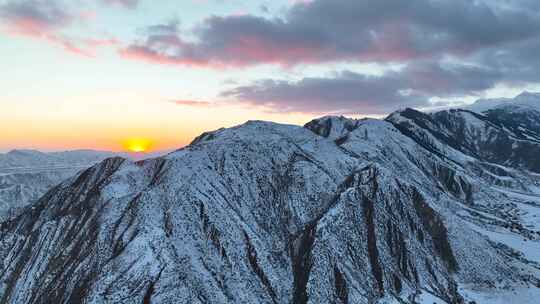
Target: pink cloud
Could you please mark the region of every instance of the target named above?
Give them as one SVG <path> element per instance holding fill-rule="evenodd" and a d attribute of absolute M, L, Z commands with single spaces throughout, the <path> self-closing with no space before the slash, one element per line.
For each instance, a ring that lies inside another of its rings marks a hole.
<path fill-rule="evenodd" d="M 78 39 L 62 34 L 63 30 L 72 25 L 76 18 L 62 7 L 57 5 L 53 2 L 48 2 L 30 0 L 21 2 L 10 2 L 0 7 L 0 19 L 3 24 L 0 30 L 9 35 L 16 35 L 44 41 L 53 45 L 57 46 L 70 53 L 89 58 L 95 57 L 96 50 L 101 47 L 117 45 L 118 41 L 113 38 L 87 39 L 88 38 Z M 82 12 L 78 18 L 92 18 L 93 12 Z"/>
<path fill-rule="evenodd" d="M 196 107 L 209 107 L 214 105 L 214 103 L 206 101 L 194 100 L 182 99 L 178 99 L 180 100 L 173 100 L 172 102 L 177 105 L 183 106 Z"/>
<path fill-rule="evenodd" d="M 61 47 L 62 48 L 66 51 L 73 54 L 89 58 L 91 58 L 95 57 L 95 54 L 89 50 L 76 46 L 72 41 L 67 38 L 59 36 L 59 35 L 52 34 L 48 34 L 44 36 L 44 38 L 51 43 Z"/>
<path fill-rule="evenodd" d="M 193 31 L 197 36 L 196 42 L 187 42 L 177 29 L 164 33 L 149 31 L 144 39 L 136 42 L 121 50 L 120 54 L 125 58 L 140 60 L 152 63 L 218 68 L 234 67 L 239 68 L 262 64 L 277 64 L 287 67 L 302 63 L 313 64 L 336 61 L 357 61 L 390 60 L 403 61 L 422 56 L 430 56 L 430 51 L 422 54 L 413 48 L 408 47 L 411 43 L 409 27 L 396 21 L 384 25 L 377 30 L 377 35 L 372 37 L 365 30 L 352 34 L 344 34 L 337 38 L 329 35 L 319 28 L 296 28 L 291 24 L 278 20 L 272 20 L 246 15 L 231 15 L 224 17 L 211 17 Z M 165 27 L 165 24 L 148 28 Z"/>
<path fill-rule="evenodd" d="M 486 5 L 472 5 L 466 0 L 448 2 L 423 0 L 415 1 L 402 1 L 386 0 L 373 3 L 367 0 L 341 0 L 336 2 L 321 0 L 297 0 L 280 17 L 273 17 L 250 14 L 238 14 L 208 17 L 191 29 L 190 33 L 185 35 L 176 28 L 166 34 L 146 31 L 143 38 L 135 41 L 121 52 L 133 59 L 137 59 L 163 64 L 220 67 L 241 67 L 265 64 L 277 64 L 285 66 L 339 62 L 407 62 L 413 60 L 439 58 L 446 55 L 465 57 L 479 50 L 516 41 L 523 41 L 537 36 L 540 19 L 507 10 L 501 11 Z M 161 24 L 162 28 L 170 26 Z"/>
<path fill-rule="evenodd" d="M 142 61 L 149 63 L 167 65 L 179 65 L 197 67 L 207 67 L 217 69 L 223 69 L 227 67 L 222 64 L 215 63 L 187 58 L 181 57 L 176 57 L 161 53 L 151 48 L 143 46 L 136 46 L 134 45 L 127 48 L 121 48 L 118 52 L 120 56 L 126 59 Z"/>
<path fill-rule="evenodd" d="M 95 48 L 109 46 L 115 46 L 120 44 L 120 43 L 116 38 L 100 39 L 95 39 L 89 38 L 91 39 L 85 39 L 83 42 L 85 45 L 91 48 Z"/>

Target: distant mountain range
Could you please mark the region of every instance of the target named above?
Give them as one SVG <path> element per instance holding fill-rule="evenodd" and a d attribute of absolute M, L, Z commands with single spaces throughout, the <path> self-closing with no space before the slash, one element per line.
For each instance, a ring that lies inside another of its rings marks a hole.
<path fill-rule="evenodd" d="M 148 157 L 154 157 L 158 155 L 164 154 L 164 152 L 157 152 L 149 154 L 139 153 L 114 152 L 87 150 L 80 150 L 60 152 L 42 152 L 35 150 L 13 150 L 4 154 L 0 154 L 0 219 L 10 215 L 16 214 L 25 206 L 35 201 L 47 191 L 64 180 L 74 175 L 78 172 L 106 159 L 107 158 L 119 156 L 136 160 Z"/>
<path fill-rule="evenodd" d="M 514 98 L 507 98 L 485 99 L 481 99 L 477 101 L 473 104 L 465 108 L 469 110 L 481 113 L 486 111 L 504 108 L 508 109 L 513 108 L 514 110 L 518 109 L 540 111 L 540 93 L 524 92 Z"/>
<path fill-rule="evenodd" d="M 135 162 L 119 157 L 108 158 L 53 187 L 45 195 L 0 223 L 0 303 L 421 303 L 536 303 L 540 295 L 540 127 L 539 94 L 524 93 L 513 100 L 480 101 L 468 108 L 425 113 L 410 108 L 398 111 L 381 120 L 326 116 L 307 123 L 304 127 L 257 121 L 202 134 L 188 146 L 160 157 Z"/>

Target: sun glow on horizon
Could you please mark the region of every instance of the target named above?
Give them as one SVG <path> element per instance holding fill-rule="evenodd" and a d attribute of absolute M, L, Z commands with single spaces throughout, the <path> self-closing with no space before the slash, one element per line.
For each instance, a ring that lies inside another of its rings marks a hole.
<path fill-rule="evenodd" d="M 147 138 L 129 138 L 125 140 L 124 140 L 122 144 L 123 148 L 128 151 L 133 152 L 139 153 L 144 152 L 149 152 L 154 144 L 152 140 Z"/>

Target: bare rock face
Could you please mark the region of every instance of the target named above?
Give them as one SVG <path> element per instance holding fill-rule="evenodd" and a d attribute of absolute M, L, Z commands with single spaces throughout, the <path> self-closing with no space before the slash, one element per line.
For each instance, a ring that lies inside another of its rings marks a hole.
<path fill-rule="evenodd" d="M 540 180 L 536 174 L 493 163 L 472 153 L 468 145 L 449 145 L 450 132 L 443 137 L 435 135 L 442 129 L 430 115 L 423 125 L 401 112 L 385 120 L 354 120 L 332 117 L 315 120 L 302 127 L 255 121 L 236 127 L 205 133 L 189 146 L 163 157 L 137 162 L 116 158 L 108 159 L 57 185 L 18 216 L 0 223 L 0 303 L 420 303 L 427 295 L 444 303 L 465 303 L 472 299 L 464 287 L 496 289 L 535 288 L 538 264 L 532 256 L 493 237 L 498 234 L 529 239 L 530 246 L 536 246 L 539 233 L 525 212 L 524 201 L 538 198 L 534 192 Z M 527 207 L 529 216 L 537 207 L 531 202 Z M 513 192 L 518 183 L 521 197 Z"/>

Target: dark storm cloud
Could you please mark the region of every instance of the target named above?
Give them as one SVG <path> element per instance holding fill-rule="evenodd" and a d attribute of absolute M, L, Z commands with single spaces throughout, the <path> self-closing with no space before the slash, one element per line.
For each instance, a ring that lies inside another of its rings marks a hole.
<path fill-rule="evenodd" d="M 215 16 L 208 18 L 194 30 L 196 41 L 189 41 L 180 35 L 176 35 L 176 39 L 168 39 L 169 43 L 152 44 L 160 35 L 148 35 L 140 41 L 123 50 L 123 54 L 135 58 L 167 63 L 221 66 L 242 66 L 269 63 L 288 65 L 334 61 L 402 61 L 435 56 L 443 54 L 466 55 L 481 48 L 522 40 L 538 35 L 540 24 L 540 15 L 527 7 L 534 2 L 518 2 L 497 6 L 497 2 L 460 0 L 448 1 L 426 0 L 381 0 L 377 1 L 357 0 L 315 0 L 308 3 L 298 3 L 291 8 L 283 18 L 268 18 L 250 15 L 221 17 Z"/>

